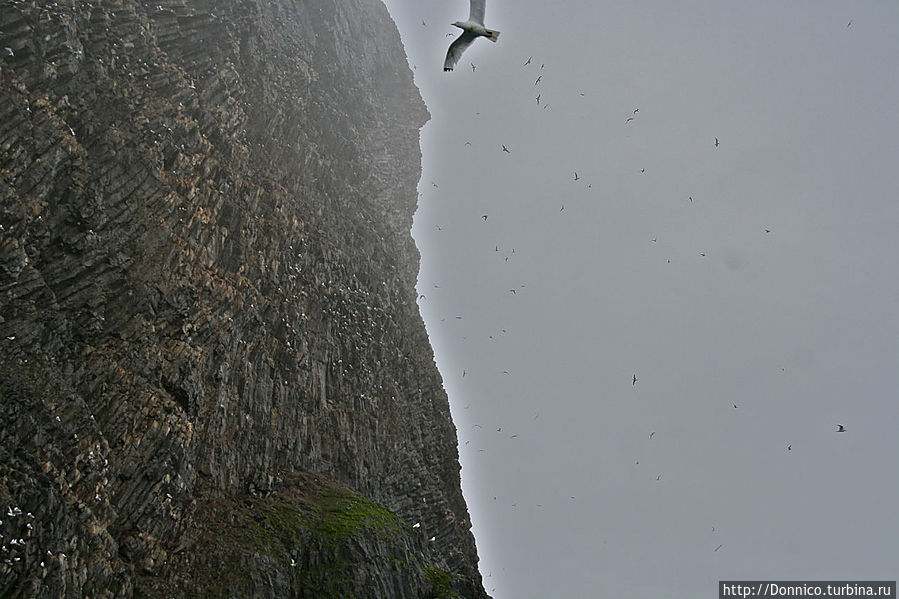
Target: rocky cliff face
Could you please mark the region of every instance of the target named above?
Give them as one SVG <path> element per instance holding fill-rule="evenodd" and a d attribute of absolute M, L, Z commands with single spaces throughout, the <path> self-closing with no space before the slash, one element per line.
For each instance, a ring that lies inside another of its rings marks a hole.
<path fill-rule="evenodd" d="M 420 167 L 418 132 L 428 116 L 411 78 L 396 29 L 379 0 L 122 0 L 0 1 L 0 536 L 0 594 L 4 597 L 486 597 L 476 567 L 477 557 L 460 483 L 455 431 L 415 299 L 418 254 L 409 233 Z"/>

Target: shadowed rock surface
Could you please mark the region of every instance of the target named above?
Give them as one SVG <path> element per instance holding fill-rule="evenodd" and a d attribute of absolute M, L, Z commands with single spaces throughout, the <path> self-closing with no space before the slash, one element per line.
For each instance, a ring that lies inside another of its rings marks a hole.
<path fill-rule="evenodd" d="M 0 0 L 0 536 L 0 594 L 4 597 L 485 597 L 460 482 L 456 433 L 415 298 L 418 254 L 410 234 L 420 168 L 419 129 L 428 119 L 388 12 L 378 0 L 194 0 L 33 2 Z"/>

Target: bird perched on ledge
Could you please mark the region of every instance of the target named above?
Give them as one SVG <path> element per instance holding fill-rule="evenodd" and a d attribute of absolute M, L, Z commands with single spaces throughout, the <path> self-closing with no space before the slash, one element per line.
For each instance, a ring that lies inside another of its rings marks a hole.
<path fill-rule="evenodd" d="M 493 42 L 497 41 L 500 32 L 488 29 L 484 25 L 485 4 L 487 0 L 470 0 L 470 15 L 467 21 L 457 21 L 451 24 L 460 28 L 464 31 L 449 47 L 444 64 L 444 71 L 452 71 L 465 49 L 478 37 L 486 37 Z"/>

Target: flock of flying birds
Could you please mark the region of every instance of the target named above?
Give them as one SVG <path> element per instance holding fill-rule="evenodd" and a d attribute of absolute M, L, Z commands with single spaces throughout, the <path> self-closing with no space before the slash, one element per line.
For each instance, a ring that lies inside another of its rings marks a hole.
<path fill-rule="evenodd" d="M 495 43 L 498 39 L 500 32 L 486 28 L 484 21 L 486 0 L 470 0 L 470 14 L 467 21 L 457 21 L 450 24 L 463 30 L 462 34 L 452 42 L 448 49 L 444 64 L 444 71 L 451 71 L 460 59 L 463 52 L 479 37 L 484 37 Z M 625 124 L 634 121 L 640 109 L 636 107 L 631 115 L 626 118 Z M 845 426 L 838 424 L 836 432 L 846 432 Z M 512 153 L 505 144 L 501 144 L 503 153 Z M 532 55 L 524 62 L 524 66 L 530 65 L 533 59 Z M 581 178 L 575 170 L 573 174 L 574 181 L 579 181 Z M 537 105 L 540 105 L 542 94 L 538 94 L 535 98 Z M 718 148 L 720 144 L 718 137 L 714 137 L 714 147 Z M 534 85 L 538 85 L 542 79 L 542 74 L 536 78 Z M 632 380 L 633 387 L 639 379 L 635 373 Z M 476 70 L 476 65 L 471 63 L 472 72 Z M 482 215 L 483 220 L 488 220 L 488 215 Z M 765 233 L 771 233 L 771 229 L 765 229 Z M 846 27 L 853 25 L 851 19 Z M 792 449 L 791 445 L 788 445 L 788 450 Z M 644 167 L 640 172 L 646 172 Z M 705 257 L 705 252 L 699 254 Z M 470 141 L 465 143 L 470 146 Z M 545 103 L 544 108 L 549 107 Z M 692 202 L 692 196 L 688 199 Z M 564 210 L 563 204 L 560 210 Z M 655 237 L 651 241 L 656 242 Z M 427 25 L 423 20 L 422 24 Z"/>
<path fill-rule="evenodd" d="M 450 24 L 463 30 L 462 34 L 452 42 L 448 49 L 444 63 L 444 71 L 452 71 L 459 61 L 464 51 L 479 37 L 484 37 L 493 42 L 497 41 L 500 33 L 485 26 L 484 20 L 486 0 L 470 0 L 470 14 L 467 21 L 457 21 Z M 640 108 L 635 108 L 632 113 L 625 120 L 625 124 L 629 124 L 636 119 Z M 844 433 L 847 429 L 841 424 L 837 424 L 836 433 Z M 631 383 L 634 388 L 639 380 L 638 376 L 634 372 Z M 541 106 L 542 94 L 538 93 L 535 98 L 536 104 Z M 532 62 L 534 56 L 529 56 L 523 66 L 529 66 Z M 541 83 L 542 75 L 538 75 L 534 83 L 535 87 Z M 573 176 L 574 182 L 582 179 L 575 170 Z M 502 152 L 511 153 L 510 149 L 502 143 Z M 714 137 L 714 147 L 718 148 L 720 144 L 719 139 Z M 469 63 L 472 71 L 476 71 L 477 67 L 474 63 Z M 714 552 L 718 552 L 724 545 L 720 544 L 715 547 Z M 788 444 L 786 450 L 792 452 L 792 444 Z M 652 431 L 649 436 L 650 441 L 654 436 L 656 431 Z M 484 428 L 479 424 L 474 424 L 472 428 Z M 545 110 L 549 105 L 544 102 L 542 106 Z M 481 217 L 486 221 L 489 216 L 485 214 Z M 661 473 L 657 476 L 656 481 L 661 481 Z M 503 429 L 499 426 L 496 430 L 501 433 Z M 771 229 L 765 229 L 765 233 L 771 233 Z M 737 405 L 733 403 L 733 409 L 738 409 Z M 422 294 L 419 299 L 427 299 Z M 851 27 L 851 20 L 846 26 Z M 712 533 L 717 530 L 712 526 Z M 463 370 L 462 377 L 467 373 Z M 699 254 L 705 257 L 705 252 Z M 658 241 L 653 237 L 652 242 Z M 690 197 L 691 204 L 694 199 Z M 640 171 L 645 173 L 645 168 Z M 471 145 L 469 141 L 465 145 Z M 563 204 L 561 210 L 565 210 Z M 503 373 L 509 374 L 507 370 Z M 427 25 L 423 20 L 422 24 Z M 515 293 L 514 289 L 510 292 Z"/>

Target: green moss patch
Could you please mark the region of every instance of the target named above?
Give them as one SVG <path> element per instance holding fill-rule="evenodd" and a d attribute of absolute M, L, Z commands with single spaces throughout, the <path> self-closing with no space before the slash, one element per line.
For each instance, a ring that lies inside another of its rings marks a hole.
<path fill-rule="evenodd" d="M 456 579 L 456 575 L 449 571 L 439 567 L 431 563 L 427 563 L 423 568 L 423 572 L 426 578 L 433 588 L 433 593 L 432 597 L 435 599 L 440 599 L 461 598 L 461 595 L 452 590 L 452 582 Z"/>
<path fill-rule="evenodd" d="M 363 559 L 352 539 L 371 543 L 372 539 L 384 541 L 390 553 L 379 557 L 390 569 L 402 562 L 410 566 L 410 574 L 418 568 L 409 558 L 402 536 L 408 528 L 400 518 L 378 503 L 347 488 L 310 474 L 291 481 L 286 489 L 267 497 L 224 498 L 201 506 L 195 520 L 202 523 L 203 530 L 190 552 L 191 580 L 205 580 L 204 588 L 192 590 L 199 597 L 225 597 L 252 596 L 267 577 L 279 571 L 287 584 L 302 596 L 349 599 L 361 569 L 368 571 L 377 567 L 370 557 Z"/>
<path fill-rule="evenodd" d="M 363 530 L 372 531 L 380 535 L 393 535 L 401 530 L 402 520 L 384 507 L 365 497 L 348 492 L 337 491 L 324 497 L 315 512 L 316 518 L 310 522 L 313 533 L 334 542 L 340 542 Z"/>

